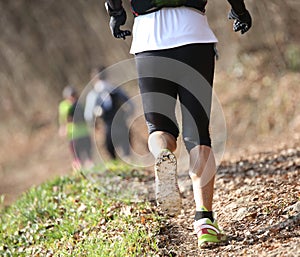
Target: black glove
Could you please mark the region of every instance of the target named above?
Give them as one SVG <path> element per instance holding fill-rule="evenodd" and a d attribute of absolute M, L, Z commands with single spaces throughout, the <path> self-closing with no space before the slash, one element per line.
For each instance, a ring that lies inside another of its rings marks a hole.
<path fill-rule="evenodd" d="M 120 10 L 116 11 L 112 10 L 106 2 L 106 6 L 109 16 L 110 14 L 110 28 L 112 33 L 115 38 L 123 38 L 125 41 L 126 36 L 130 36 L 131 34 L 132 33 L 128 30 L 121 30 L 120 27 L 121 26 L 125 24 L 127 17 L 125 10 L 122 7 Z"/>
<path fill-rule="evenodd" d="M 232 8 L 228 15 L 228 18 L 234 20 L 233 26 L 233 30 L 236 32 L 241 31 L 241 35 L 242 34 L 246 33 L 251 27 L 252 25 L 252 19 L 250 13 L 246 10 L 241 14 L 237 14 Z"/>

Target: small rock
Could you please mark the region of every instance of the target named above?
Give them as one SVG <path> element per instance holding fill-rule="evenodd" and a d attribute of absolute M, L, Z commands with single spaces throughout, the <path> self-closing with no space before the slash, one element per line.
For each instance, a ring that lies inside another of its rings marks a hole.
<path fill-rule="evenodd" d="M 255 176 L 255 172 L 252 168 L 251 170 L 247 171 L 247 175 L 251 177 Z"/>
<path fill-rule="evenodd" d="M 237 208 L 237 203 L 233 202 L 229 204 L 224 208 L 229 209 L 233 209 Z"/>
<path fill-rule="evenodd" d="M 300 213 L 300 201 L 298 201 L 298 202 L 290 206 L 289 206 L 283 210 L 283 213 L 288 213 L 292 211 L 297 212 L 295 213 Z"/>
<path fill-rule="evenodd" d="M 252 235 L 251 231 L 246 231 L 245 234 L 247 236 L 251 236 Z"/>
<path fill-rule="evenodd" d="M 294 211 L 298 213 L 300 213 L 300 201 L 297 202 L 297 203 L 293 205 L 293 211 Z"/>
<path fill-rule="evenodd" d="M 236 220 L 241 220 L 247 215 L 248 211 L 246 207 L 243 207 L 239 209 L 236 214 L 235 217 Z"/>

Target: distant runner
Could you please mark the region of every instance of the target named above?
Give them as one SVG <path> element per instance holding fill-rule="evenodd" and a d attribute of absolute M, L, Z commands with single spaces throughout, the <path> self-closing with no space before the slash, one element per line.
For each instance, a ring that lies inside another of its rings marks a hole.
<path fill-rule="evenodd" d="M 115 89 L 113 85 L 107 80 L 104 67 L 99 67 L 94 69 L 91 73 L 93 88 L 86 96 L 86 100 L 84 114 L 85 119 L 88 124 L 93 125 L 96 117 L 101 118 L 104 123 L 105 129 L 104 133 L 105 137 L 105 145 L 106 149 L 109 154 L 111 159 L 116 159 L 117 157 L 116 147 L 120 147 L 122 151 L 123 157 L 128 157 L 130 154 L 129 133 L 129 129 L 127 124 L 127 120 L 134 110 L 134 105 L 129 99 L 126 93 L 119 87 Z M 115 121 L 115 126 L 112 125 Z"/>
<path fill-rule="evenodd" d="M 60 136 L 66 137 L 70 142 L 70 147 L 73 158 L 73 162 L 72 165 L 74 169 L 86 168 L 90 168 L 93 166 L 92 155 L 92 145 L 90 136 L 89 131 L 84 119 L 83 108 L 78 102 L 78 94 L 76 90 L 70 86 L 66 86 L 63 91 L 63 96 L 64 100 L 60 102 L 59 107 L 59 132 Z"/>

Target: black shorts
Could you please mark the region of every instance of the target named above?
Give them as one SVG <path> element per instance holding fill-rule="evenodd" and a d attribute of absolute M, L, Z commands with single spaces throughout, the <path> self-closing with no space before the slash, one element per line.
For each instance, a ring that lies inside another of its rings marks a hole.
<path fill-rule="evenodd" d="M 165 131 L 177 138 L 179 134 L 178 124 L 175 114 L 176 99 L 178 97 L 181 107 L 183 132 L 183 138 L 186 144 L 188 150 L 197 145 L 204 145 L 211 146 L 211 141 L 209 131 L 209 121 L 211 106 L 212 90 L 215 62 L 215 50 L 213 42 L 203 44 L 192 44 L 164 50 L 148 51 L 136 54 L 136 61 L 139 78 L 139 86 L 143 104 L 144 111 L 149 133 L 156 131 Z"/>

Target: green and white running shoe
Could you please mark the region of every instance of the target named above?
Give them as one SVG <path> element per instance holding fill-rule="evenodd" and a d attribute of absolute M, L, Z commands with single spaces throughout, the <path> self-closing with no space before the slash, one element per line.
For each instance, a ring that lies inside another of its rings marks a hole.
<path fill-rule="evenodd" d="M 181 210 L 181 199 L 180 192 L 177 179 L 177 163 L 175 155 L 167 149 L 163 149 L 160 153 L 155 162 L 155 174 L 156 194 L 156 198 L 157 204 L 164 213 L 171 216 L 175 216 L 179 214 Z"/>
<path fill-rule="evenodd" d="M 209 218 L 203 218 L 199 220 L 194 222 L 194 229 L 198 239 L 198 247 L 200 248 L 204 248 L 210 245 L 218 244 L 222 244 L 227 242 L 227 237 L 221 230 L 218 225 L 216 219 L 213 223 Z"/>

